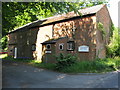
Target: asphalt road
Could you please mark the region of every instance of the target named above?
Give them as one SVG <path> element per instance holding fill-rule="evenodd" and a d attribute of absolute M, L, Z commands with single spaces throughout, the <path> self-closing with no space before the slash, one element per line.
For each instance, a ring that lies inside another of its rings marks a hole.
<path fill-rule="evenodd" d="M 2 65 L 3 63 L 2 69 L 2 82 L 3 87 L 1 88 L 118 88 L 118 72 L 114 72 L 102 74 L 85 74 L 81 73 L 74 75 L 67 74 L 55 72 L 43 69 L 37 68 L 23 64 L 9 61 L 4 61 L 3 59 Z"/>

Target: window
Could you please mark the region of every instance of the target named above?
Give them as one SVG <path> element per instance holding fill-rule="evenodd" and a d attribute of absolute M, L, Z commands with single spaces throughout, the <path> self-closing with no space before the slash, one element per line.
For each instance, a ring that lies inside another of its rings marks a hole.
<path fill-rule="evenodd" d="M 59 44 L 59 50 L 63 50 L 64 44 Z"/>
<path fill-rule="evenodd" d="M 75 46 L 74 41 L 71 41 L 67 42 L 67 50 L 74 50 Z"/>
<path fill-rule="evenodd" d="M 51 48 L 51 44 L 47 44 L 46 47 L 47 50 L 50 50 Z"/>
<path fill-rule="evenodd" d="M 11 48 L 10 52 L 14 51 L 12 50 Z"/>
<path fill-rule="evenodd" d="M 32 46 L 32 51 L 35 51 L 36 49 L 36 45 L 34 43 Z"/>

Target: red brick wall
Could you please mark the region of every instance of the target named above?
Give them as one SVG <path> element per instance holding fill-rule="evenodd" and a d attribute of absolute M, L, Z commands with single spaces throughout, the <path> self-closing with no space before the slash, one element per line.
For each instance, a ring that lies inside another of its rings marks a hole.
<path fill-rule="evenodd" d="M 55 63 L 56 61 L 56 52 L 55 48 L 56 50 L 55 46 L 56 48 L 55 44 L 49 44 L 51 45 L 51 49 L 50 50 L 46 50 L 46 45 L 43 45 L 42 48 L 43 53 L 42 54 L 42 62 L 47 63 Z M 46 53 L 46 51 L 51 51 L 51 53 Z"/>
<path fill-rule="evenodd" d="M 47 25 L 49 26 L 46 26 L 38 28 L 29 29 L 27 28 L 23 28 L 23 30 L 20 30 L 9 34 L 8 49 L 9 55 L 15 56 L 14 55 L 14 47 L 17 47 L 18 49 L 17 56 L 20 57 L 25 57 L 32 58 L 40 60 L 42 59 L 42 45 L 41 43 L 52 38 L 52 25 Z M 32 45 L 35 44 L 36 46 L 36 51 L 32 51 Z M 12 49 L 12 53 L 11 51 Z"/>
<path fill-rule="evenodd" d="M 70 38 L 71 36 L 72 38 L 72 29 L 74 25 L 76 28 L 75 33 L 73 37 L 75 39 L 73 39 L 75 42 L 75 50 L 73 51 L 67 51 L 66 49 L 67 48 L 66 45 L 68 43 L 66 43 L 69 39 L 68 40 L 64 39 L 59 40 L 56 45 L 56 50 L 57 54 L 62 53 L 66 54 L 70 53 L 73 54 L 77 54 L 77 55 L 80 61 L 81 60 L 91 60 L 95 58 L 96 48 L 96 41 L 95 32 L 96 22 L 95 24 L 96 20 L 96 17 L 94 16 L 90 16 L 82 18 L 81 18 L 68 21 L 55 24 L 54 27 L 54 33 L 53 31 L 54 35 L 53 33 L 54 38 L 62 37 L 67 36 Z M 82 45 L 86 45 L 90 47 L 90 51 L 86 53 L 80 52 L 78 52 L 78 47 Z M 61 51 L 57 48 L 59 47 L 58 44 L 61 43 L 65 43 L 64 45 L 65 49 L 63 51 Z"/>
<path fill-rule="evenodd" d="M 56 50 L 56 56 L 57 56 L 61 53 L 66 54 L 64 55 L 68 54 L 67 49 L 67 43 L 68 39 L 67 38 L 63 38 L 63 39 L 58 40 L 56 44 L 55 43 L 56 47 L 55 46 Z M 63 44 L 63 50 L 60 50 L 59 48 L 59 44 Z"/>
<path fill-rule="evenodd" d="M 17 56 L 19 57 L 23 57 L 27 58 L 25 57 L 33 58 L 32 45 L 32 44 L 36 44 L 36 40 L 37 36 L 38 28 L 36 28 L 33 30 L 34 29 L 26 30 L 26 29 L 14 32 L 9 34 L 8 45 L 8 49 L 9 55 L 15 56 L 14 55 L 14 47 L 17 47 Z M 11 51 L 12 49 L 12 53 Z"/>
<path fill-rule="evenodd" d="M 97 30 L 96 37 L 97 41 L 96 54 L 96 56 L 97 54 L 99 58 L 105 58 L 106 56 L 106 45 L 110 44 L 109 43 L 110 37 L 110 30 L 112 21 L 111 20 L 108 10 L 106 6 L 105 5 L 102 9 L 101 7 L 101 11 L 100 9 L 96 15 L 97 19 L 97 23 L 99 23 L 99 22 L 103 24 L 104 30 L 106 33 L 105 37 L 102 37 L 102 33 L 98 28 Z"/>

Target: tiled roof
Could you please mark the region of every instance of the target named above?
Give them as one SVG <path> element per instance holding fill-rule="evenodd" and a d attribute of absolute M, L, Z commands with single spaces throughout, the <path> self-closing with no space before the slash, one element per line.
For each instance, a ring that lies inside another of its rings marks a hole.
<path fill-rule="evenodd" d="M 44 42 L 40 44 L 55 44 L 58 40 L 63 39 L 68 37 L 62 37 L 57 39 L 52 39 Z"/>
<path fill-rule="evenodd" d="M 77 16 L 81 16 L 79 14 L 74 13 L 74 11 L 70 12 L 66 14 L 58 15 L 47 18 L 40 20 L 35 21 L 27 24 L 15 30 L 10 32 L 10 33 L 13 32 L 17 31 L 18 30 L 22 29 L 26 27 L 26 28 L 30 28 L 35 26 L 39 26 L 47 24 L 54 22 L 59 21 L 66 19 L 72 18 Z M 102 5 L 98 5 L 94 6 L 79 10 L 79 11 L 82 15 L 82 16 L 85 15 L 97 13 L 104 5 L 105 7 L 105 4 L 100 4 Z"/>
<path fill-rule="evenodd" d="M 67 19 L 78 16 L 81 16 L 78 14 L 74 13 L 74 11 L 70 12 L 66 14 L 59 15 L 47 18 L 47 20 L 41 24 L 45 24 L 53 22 L 62 20 Z M 82 9 L 78 11 L 82 14 L 80 15 L 85 15 L 97 13 L 105 4 L 100 4 L 102 5 L 98 5 L 90 7 L 83 9 Z"/>
<path fill-rule="evenodd" d="M 47 41 L 46 41 L 40 44 L 52 44 L 56 43 L 57 40 L 49 40 Z"/>

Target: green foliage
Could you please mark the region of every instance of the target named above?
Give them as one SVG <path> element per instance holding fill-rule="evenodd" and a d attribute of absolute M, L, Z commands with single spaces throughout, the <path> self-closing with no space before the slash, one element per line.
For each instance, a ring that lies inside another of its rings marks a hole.
<path fill-rule="evenodd" d="M 119 39 L 120 35 L 119 36 L 120 29 L 119 28 L 115 28 L 113 24 L 111 25 L 110 36 L 110 44 L 106 46 L 107 48 L 107 57 L 111 57 L 120 56 L 120 42 L 119 44 L 120 41 L 120 37 Z M 106 35 L 106 33 L 104 29 L 103 24 L 99 22 L 98 25 L 98 29 L 102 32 L 103 38 L 104 39 Z"/>
<path fill-rule="evenodd" d="M 41 63 L 37 64 L 35 63 L 31 65 L 42 68 L 51 70 L 55 70 L 55 64 L 51 63 Z"/>
<path fill-rule="evenodd" d="M 6 48 L 7 44 L 7 37 L 5 36 L 1 38 L 0 41 L 2 50 Z"/>
<path fill-rule="evenodd" d="M 3 14 L 2 12 L 3 16 L 2 18 L 3 20 L 3 32 L 4 30 L 3 35 L 4 35 L 9 31 L 15 28 L 16 26 L 16 28 L 26 24 L 30 22 L 34 21 L 38 19 L 42 19 L 48 17 L 58 14 L 65 13 L 72 11 L 76 12 L 77 14 L 78 9 L 86 7 L 88 7 L 104 3 L 106 2 L 104 1 L 103 1 L 100 3 L 100 1 L 96 1 L 92 2 L 88 1 L 84 2 L 85 1 L 76 3 L 66 2 L 2 2 L 2 8 Z"/>
<path fill-rule="evenodd" d="M 111 59 L 113 58 L 100 59 L 91 61 L 80 61 L 69 67 L 67 67 L 63 69 L 59 70 L 60 72 L 69 73 L 100 73 L 112 71 L 118 70 L 120 67 L 120 57 L 116 58 Z"/>
<path fill-rule="evenodd" d="M 1 58 L 4 60 L 10 60 L 19 62 L 23 62 L 27 63 L 25 62 L 29 63 L 35 61 L 30 59 L 25 58 L 27 59 L 21 58 L 13 58 L 12 56 L 8 56 L 8 55 L 4 57 Z"/>
<path fill-rule="evenodd" d="M 113 35 L 113 31 L 115 30 L 115 27 L 113 23 L 112 24 L 110 28 L 110 37 L 114 36 Z"/>
<path fill-rule="evenodd" d="M 57 70 L 60 70 L 65 68 L 71 66 L 76 63 L 77 59 L 77 57 L 70 54 L 66 55 L 66 56 L 61 53 L 60 54 L 56 59 L 57 60 L 56 67 Z"/>
<path fill-rule="evenodd" d="M 100 30 L 102 34 L 102 38 L 104 39 L 106 35 L 106 33 L 102 23 L 100 21 L 98 24 L 98 30 Z"/>
<path fill-rule="evenodd" d="M 114 28 L 113 33 L 113 34 L 111 38 L 110 43 L 107 47 L 107 53 L 108 57 L 111 57 L 120 56 L 120 37 L 119 39 L 120 35 L 119 36 L 120 29 L 119 28 L 115 28 L 114 26 L 113 30 Z"/>

